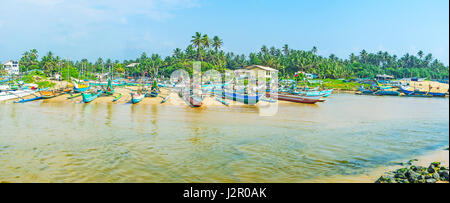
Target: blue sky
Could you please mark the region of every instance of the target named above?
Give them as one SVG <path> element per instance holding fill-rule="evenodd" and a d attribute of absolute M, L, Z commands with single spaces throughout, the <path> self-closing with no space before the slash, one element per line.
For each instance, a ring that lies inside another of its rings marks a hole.
<path fill-rule="evenodd" d="M 26 50 L 37 48 L 41 56 L 50 50 L 55 54 L 72 59 L 86 58 L 92 60 L 101 57 L 121 60 L 126 59 L 136 59 L 144 50 L 147 54 L 158 53 L 164 56 L 171 54 L 173 49 L 186 47 L 195 32 L 207 33 L 210 37 L 217 35 L 224 40 L 224 50 L 247 54 L 259 50 L 262 45 L 281 47 L 286 44 L 295 49 L 309 50 L 316 45 L 320 55 L 327 56 L 333 53 L 340 57 L 347 57 L 352 52 L 359 53 L 363 48 L 370 52 L 385 51 L 401 55 L 407 52 L 415 54 L 420 50 L 432 54 L 447 65 L 449 64 L 449 0 L 308 0 L 178 0 L 40 0 L 0 0 L 0 60 L 19 59 Z"/>

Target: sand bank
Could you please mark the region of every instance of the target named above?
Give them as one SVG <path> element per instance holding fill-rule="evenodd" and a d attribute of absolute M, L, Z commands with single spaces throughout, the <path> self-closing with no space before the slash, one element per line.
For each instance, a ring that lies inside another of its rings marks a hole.
<path fill-rule="evenodd" d="M 397 169 L 407 167 L 405 166 L 397 165 L 395 166 L 385 166 L 379 167 L 369 171 L 368 173 L 357 175 L 351 175 L 347 176 L 343 175 L 333 176 L 325 178 L 322 178 L 318 180 L 314 180 L 311 182 L 328 183 L 374 183 L 380 176 L 385 175 L 389 172 Z M 448 167 L 449 165 L 449 151 L 445 149 L 441 149 L 423 155 L 418 157 L 412 157 L 408 160 L 399 160 L 399 162 L 404 163 L 412 159 L 418 159 L 418 161 L 413 163 L 414 165 L 427 167 L 433 162 L 441 162 L 442 165 Z"/>

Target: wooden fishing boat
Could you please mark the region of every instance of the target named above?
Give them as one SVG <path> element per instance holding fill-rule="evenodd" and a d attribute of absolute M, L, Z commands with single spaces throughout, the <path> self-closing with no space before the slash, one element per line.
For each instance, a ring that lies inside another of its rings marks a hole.
<path fill-rule="evenodd" d="M 121 99 L 123 95 L 122 93 L 118 93 L 120 94 L 114 98 L 113 101 L 114 102 L 115 102 Z"/>
<path fill-rule="evenodd" d="M 114 94 L 114 90 L 111 79 L 108 79 L 107 85 L 105 90 L 105 94 L 108 95 L 112 95 Z"/>
<path fill-rule="evenodd" d="M 195 96 L 190 96 L 189 98 L 189 102 L 192 107 L 201 107 L 203 103 L 202 102 L 203 99 L 201 97 Z"/>
<path fill-rule="evenodd" d="M 152 90 L 151 92 L 146 94 L 146 96 L 151 97 L 157 97 L 159 94 L 160 93 L 156 90 Z"/>
<path fill-rule="evenodd" d="M 313 104 L 318 103 L 322 96 L 304 96 L 296 95 L 282 94 L 278 94 L 278 100 L 293 102 L 300 103 L 311 104 Z M 267 96 L 269 96 L 268 94 Z"/>
<path fill-rule="evenodd" d="M 400 96 L 400 92 L 394 91 L 379 90 L 379 91 L 374 92 L 374 95 L 381 96 Z"/>
<path fill-rule="evenodd" d="M 331 90 L 315 91 L 295 91 L 291 92 L 292 94 L 304 96 L 314 97 L 319 96 L 323 97 L 327 97 L 331 95 L 333 91 L 333 89 L 329 89 Z"/>
<path fill-rule="evenodd" d="M 80 84 L 74 83 L 74 87 L 73 88 L 74 92 L 79 93 L 85 92 L 89 90 L 90 86 L 87 84 Z"/>
<path fill-rule="evenodd" d="M 229 106 L 229 102 L 226 101 L 218 97 L 215 97 L 216 100 L 227 106 Z"/>
<path fill-rule="evenodd" d="M 61 93 L 56 91 L 50 90 L 45 90 L 43 91 L 39 91 L 40 95 L 41 95 L 42 99 L 50 99 L 58 96 L 62 94 Z"/>
<path fill-rule="evenodd" d="M 428 92 L 428 95 L 430 95 L 434 97 L 445 97 L 446 95 L 446 93 L 431 92 Z"/>
<path fill-rule="evenodd" d="M 140 102 L 144 99 L 145 95 L 146 94 L 138 93 L 131 93 L 131 98 L 132 96 L 131 102 L 134 104 L 136 104 Z"/>
<path fill-rule="evenodd" d="M 85 103 L 87 103 L 91 102 L 100 96 L 103 92 L 104 91 L 98 91 L 94 93 L 82 93 L 83 101 Z"/>
<path fill-rule="evenodd" d="M 36 97 L 28 99 L 23 99 L 16 101 L 13 102 L 15 103 L 24 103 L 37 100 L 42 99 L 42 97 Z"/>
<path fill-rule="evenodd" d="M 74 94 L 68 97 L 67 98 L 67 99 L 71 99 L 76 98 L 82 96 L 82 93 L 77 93 L 79 94 Z"/>
<path fill-rule="evenodd" d="M 408 90 L 408 87 L 402 86 L 400 86 L 399 89 L 401 92 L 407 95 L 414 94 L 426 94 L 426 92 L 414 90 L 415 91 Z"/>
<path fill-rule="evenodd" d="M 247 94 L 242 94 L 226 92 L 220 90 L 216 90 L 215 93 L 225 99 L 227 99 L 244 103 L 249 105 L 253 105 L 257 104 L 262 96 L 262 94 L 254 95 L 256 96 L 251 96 Z"/>
<path fill-rule="evenodd" d="M 161 102 L 161 104 L 164 103 L 169 99 L 170 95 L 164 98 L 163 99 Z"/>
<path fill-rule="evenodd" d="M 414 91 L 408 90 L 408 87 L 402 86 L 400 86 L 399 89 L 401 92 L 408 96 L 423 97 L 445 97 L 446 95 L 446 93 L 428 92 L 421 91 L 415 90 Z"/>

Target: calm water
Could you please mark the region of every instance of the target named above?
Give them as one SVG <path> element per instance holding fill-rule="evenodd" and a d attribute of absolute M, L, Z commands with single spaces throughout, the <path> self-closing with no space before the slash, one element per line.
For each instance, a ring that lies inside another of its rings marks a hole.
<path fill-rule="evenodd" d="M 117 105 L 97 104 L 49 104 L 37 102 L 25 104 L 0 104 L 0 181 L 13 182 L 180 182 L 307 182 L 335 175 L 349 175 L 363 173 L 377 166 L 390 164 L 394 161 L 422 154 L 449 145 L 449 100 L 436 98 L 410 98 L 359 96 L 344 94 L 331 95 L 327 102 L 316 105 L 282 104 L 277 115 L 273 117 L 259 117 L 257 107 L 208 107 L 204 109 L 194 109 L 178 106 L 140 105 L 121 104 Z"/>

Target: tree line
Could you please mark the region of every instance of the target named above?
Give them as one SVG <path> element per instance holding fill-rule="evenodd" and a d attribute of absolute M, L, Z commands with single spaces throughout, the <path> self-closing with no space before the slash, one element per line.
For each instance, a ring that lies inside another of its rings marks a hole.
<path fill-rule="evenodd" d="M 420 50 L 415 56 L 408 53 L 400 57 L 386 52 L 368 53 L 365 49 L 356 54 L 352 53 L 346 58 L 340 58 L 332 54 L 327 57 L 317 55 L 318 48 L 314 47 L 310 50 L 298 50 L 292 49 L 286 44 L 281 48 L 262 46 L 259 51 L 246 55 L 222 51 L 223 40 L 217 36 L 211 38 L 207 35 L 198 32 L 193 35 L 189 45 L 184 49 L 176 48 L 171 55 L 164 57 L 158 54 L 147 55 L 144 51 L 137 59 L 120 61 L 100 58 L 93 62 L 86 59 L 74 60 L 65 59 L 49 52 L 39 59 L 39 54 L 37 50 L 33 49 L 24 53 L 20 60 L 21 71 L 36 69 L 41 69 L 45 74 L 50 75 L 61 72 L 68 67 L 76 72 L 70 74 L 77 75 L 89 73 L 105 73 L 111 70 L 115 73 L 131 77 L 169 76 L 174 71 L 178 69 L 184 69 L 190 72 L 194 61 L 202 61 L 202 71 L 213 69 L 222 72 L 226 70 L 234 70 L 251 65 L 260 65 L 272 67 L 278 70 L 281 78 L 291 78 L 299 71 L 315 74 L 320 78 L 372 78 L 378 74 L 385 74 L 392 75 L 397 78 L 416 77 L 434 79 L 449 79 L 449 67 L 433 57 L 432 53 L 426 54 Z M 128 68 L 127 66 L 133 63 L 139 64 Z"/>

